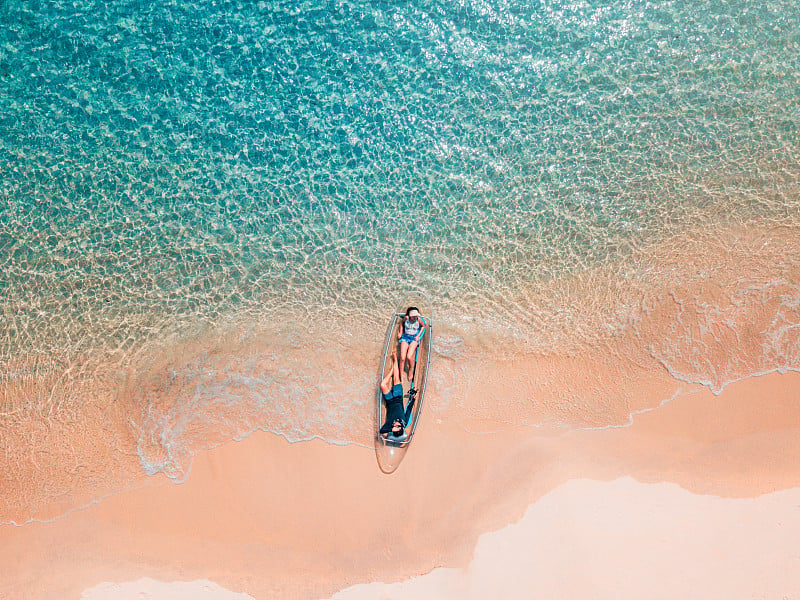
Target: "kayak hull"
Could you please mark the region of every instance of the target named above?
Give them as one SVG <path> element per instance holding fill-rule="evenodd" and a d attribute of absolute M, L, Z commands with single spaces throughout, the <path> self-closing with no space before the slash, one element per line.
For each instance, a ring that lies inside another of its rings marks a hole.
<path fill-rule="evenodd" d="M 398 339 L 403 317 L 409 305 L 417 307 L 426 323 L 426 329 L 417 349 L 413 381 L 403 381 L 404 405 L 407 410 L 407 424 L 405 430 L 406 436 L 402 439 L 381 436 L 379 430 L 386 418 L 385 407 L 379 385 L 377 386 L 376 399 L 375 447 L 379 465 L 384 472 L 391 473 L 398 467 L 415 435 L 423 407 L 430 365 L 434 323 L 432 306 L 427 296 L 420 292 L 409 292 L 396 307 L 387 327 L 381 360 L 379 364 L 378 383 L 390 372 L 392 354 L 399 355 Z M 409 404 L 413 398 L 413 404 L 408 412 Z"/>

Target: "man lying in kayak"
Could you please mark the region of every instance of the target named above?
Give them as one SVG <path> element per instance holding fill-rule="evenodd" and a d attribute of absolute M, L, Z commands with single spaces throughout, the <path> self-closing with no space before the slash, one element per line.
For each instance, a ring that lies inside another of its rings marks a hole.
<path fill-rule="evenodd" d="M 390 433 L 394 441 L 400 441 L 406 439 L 407 435 L 404 430 L 406 425 L 405 414 L 403 403 L 403 388 L 396 356 L 392 353 L 392 364 L 391 373 L 387 374 L 381 382 L 380 387 L 384 401 L 386 405 L 386 421 L 380 429 L 380 434 L 387 439 Z"/>

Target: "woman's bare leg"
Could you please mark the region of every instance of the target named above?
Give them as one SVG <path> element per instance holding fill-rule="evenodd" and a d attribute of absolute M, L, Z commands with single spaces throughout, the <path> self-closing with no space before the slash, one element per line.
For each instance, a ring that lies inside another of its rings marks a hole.
<path fill-rule="evenodd" d="M 408 362 L 408 379 L 412 380 L 414 376 L 414 370 L 415 352 L 419 342 L 410 342 L 407 349 L 406 358 Z"/>
<path fill-rule="evenodd" d="M 400 354 L 399 365 L 401 370 L 406 371 L 406 366 L 409 344 L 405 341 L 400 341 Z"/>

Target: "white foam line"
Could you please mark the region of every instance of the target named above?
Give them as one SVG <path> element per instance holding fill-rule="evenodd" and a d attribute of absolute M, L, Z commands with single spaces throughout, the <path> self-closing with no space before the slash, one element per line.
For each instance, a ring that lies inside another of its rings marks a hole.
<path fill-rule="evenodd" d="M 626 428 L 632 426 L 634 423 L 635 417 L 644 414 L 658 410 L 670 402 L 674 400 L 679 396 L 684 394 L 689 395 L 699 393 L 696 391 L 688 391 L 684 389 L 679 389 L 674 392 L 673 395 L 662 400 L 657 406 L 636 410 L 629 413 L 627 423 L 606 425 L 605 426 L 583 427 L 576 428 L 577 430 L 586 431 L 595 431 Z"/>
<path fill-rule="evenodd" d="M 160 473 L 176 484 L 182 484 L 189 478 L 196 453 L 210 451 L 232 442 L 240 442 L 254 434 L 259 432 L 277 436 L 283 438 L 288 444 L 302 443 L 319 440 L 329 445 L 342 447 L 349 446 L 355 446 L 370 449 L 372 445 L 355 441 L 339 440 L 328 439 L 316 434 L 306 437 L 296 438 L 287 433 L 263 428 L 256 428 L 246 434 L 238 434 L 233 437 L 203 448 L 191 454 L 191 459 L 184 472 L 177 476 L 169 476 L 164 469 L 149 465 L 149 461 L 143 457 L 143 452 L 140 446 L 136 449 L 145 475 L 152 476 Z"/>
<path fill-rule="evenodd" d="M 47 519 L 31 518 L 25 521 L 19 522 L 14 520 L 0 521 L 0 527 L 5 526 L 21 527 L 32 524 L 48 524 L 69 516 L 74 513 L 88 509 L 114 496 L 141 489 L 148 485 L 149 478 L 162 474 L 175 485 L 182 485 L 189 478 L 194 460 L 192 460 L 183 476 L 179 478 L 170 477 L 162 471 L 157 471 L 149 473 L 143 470 L 143 476 L 147 478 L 144 482 L 139 485 L 130 486 L 104 494 L 82 505 L 68 509 L 64 512 Z M 331 441 L 317 435 L 304 439 L 293 440 L 281 433 L 261 429 L 257 429 L 244 436 L 230 439 L 203 450 L 208 451 L 228 443 L 241 441 L 259 431 L 283 437 L 290 444 L 307 442 L 318 439 L 328 444 L 342 447 L 350 445 L 372 450 L 372 445 L 356 442 L 345 442 Z"/>
<path fill-rule="evenodd" d="M 464 431 L 473 435 L 489 435 L 526 428 L 535 429 L 542 429 L 550 427 L 558 430 L 579 431 L 595 431 L 625 428 L 632 426 L 636 416 L 657 410 L 661 408 L 681 395 L 692 395 L 700 392 L 696 390 L 689 390 L 683 388 L 675 391 L 672 396 L 664 399 L 656 406 L 630 412 L 626 423 L 590 427 L 586 426 L 573 426 L 568 424 L 550 423 L 522 424 L 514 425 L 509 428 L 478 431 L 474 431 L 464 427 Z M 756 377 L 760 377 L 777 373 L 784 374 L 791 372 L 800 373 L 800 368 L 788 367 L 777 367 L 773 369 L 748 375 L 725 382 L 717 391 L 709 381 L 694 381 L 674 373 L 666 364 L 659 360 L 675 380 L 685 384 L 702 386 L 712 392 L 715 396 L 719 396 L 725 388 L 732 384 L 738 383 Z"/>
<path fill-rule="evenodd" d="M 661 363 L 673 378 L 684 383 L 701 385 L 709 389 L 714 395 L 719 396 L 727 386 L 755 377 L 760 377 L 776 373 L 783 374 L 790 372 L 800 372 L 800 368 L 796 367 L 776 367 L 772 369 L 748 374 L 741 377 L 725 381 L 718 387 L 714 385 L 711 381 L 702 379 L 693 380 L 686 376 L 680 374 L 668 365 L 662 358 L 654 357 L 657 361 Z"/>
<path fill-rule="evenodd" d="M 623 423 L 598 426 L 576 426 L 567 424 L 551 423 L 522 424 L 514 425 L 509 428 L 484 431 L 474 431 L 464 427 L 465 431 L 473 435 L 491 435 L 506 432 L 510 430 L 527 429 L 539 429 L 552 428 L 563 431 L 594 431 L 625 428 L 632 426 L 636 416 L 658 410 L 681 395 L 685 394 L 687 395 L 699 393 L 699 391 L 687 390 L 683 388 L 675 391 L 672 396 L 664 399 L 656 406 L 633 411 L 628 414 L 627 422 Z"/>
<path fill-rule="evenodd" d="M 10 526 L 21 527 L 32 524 L 46 524 L 54 522 L 77 512 L 85 510 L 117 495 L 145 488 L 146 482 L 139 485 L 134 485 L 130 486 L 104 494 L 82 505 L 68 509 L 64 512 L 48 519 L 31 518 L 22 522 L 18 522 L 13 520 L 5 521 L 0 521 L 0 527 L 10 525 Z"/>

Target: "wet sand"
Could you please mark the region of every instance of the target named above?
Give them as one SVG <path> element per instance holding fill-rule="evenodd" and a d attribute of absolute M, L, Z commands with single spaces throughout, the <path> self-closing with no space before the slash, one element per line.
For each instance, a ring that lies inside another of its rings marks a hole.
<path fill-rule="evenodd" d="M 372 448 L 331 445 L 318 441 L 291 444 L 263 432 L 198 455 L 188 480 L 179 486 L 160 476 L 140 480 L 138 486 L 46 523 L 0 526 L 0 587 L 2 599 L 79 598 L 82 592 L 104 582 L 126 582 L 147 578 L 165 582 L 205 580 L 254 598 L 325 598 L 356 584 L 400 582 L 445 567 L 417 583 L 416 597 L 484 597 L 485 585 L 500 585 L 504 597 L 530 597 L 532 580 L 538 592 L 565 597 L 620 597 L 616 591 L 643 592 L 650 586 L 666 598 L 691 592 L 699 598 L 729 597 L 718 590 L 737 590 L 742 598 L 787 596 L 800 590 L 797 544 L 800 523 L 800 373 L 751 378 L 728 386 L 718 397 L 700 386 L 684 386 L 683 393 L 656 409 L 636 415 L 631 426 L 580 430 L 547 430 L 524 427 L 500 433 L 470 434 L 432 418 L 422 420 L 415 441 L 396 474 L 381 474 Z M 487 573 L 504 569 L 510 561 L 496 561 L 454 587 L 443 580 L 452 569 L 475 570 L 493 554 L 491 536 L 517 556 L 550 557 L 537 580 L 509 572 L 493 579 Z M 705 564 L 693 576 L 676 581 L 674 575 L 686 569 L 687 553 L 696 541 L 706 549 L 691 556 Z M 630 573 L 644 574 L 639 587 L 616 579 L 611 565 L 625 565 Z M 652 570 L 652 546 L 671 531 L 678 542 L 658 545 L 659 569 Z M 107 598 L 118 598 L 112 585 L 103 589 Z M 641 528 L 643 509 L 652 529 Z M 389 586 L 376 593 L 395 597 Z M 763 573 L 765 563 L 778 570 Z"/>

